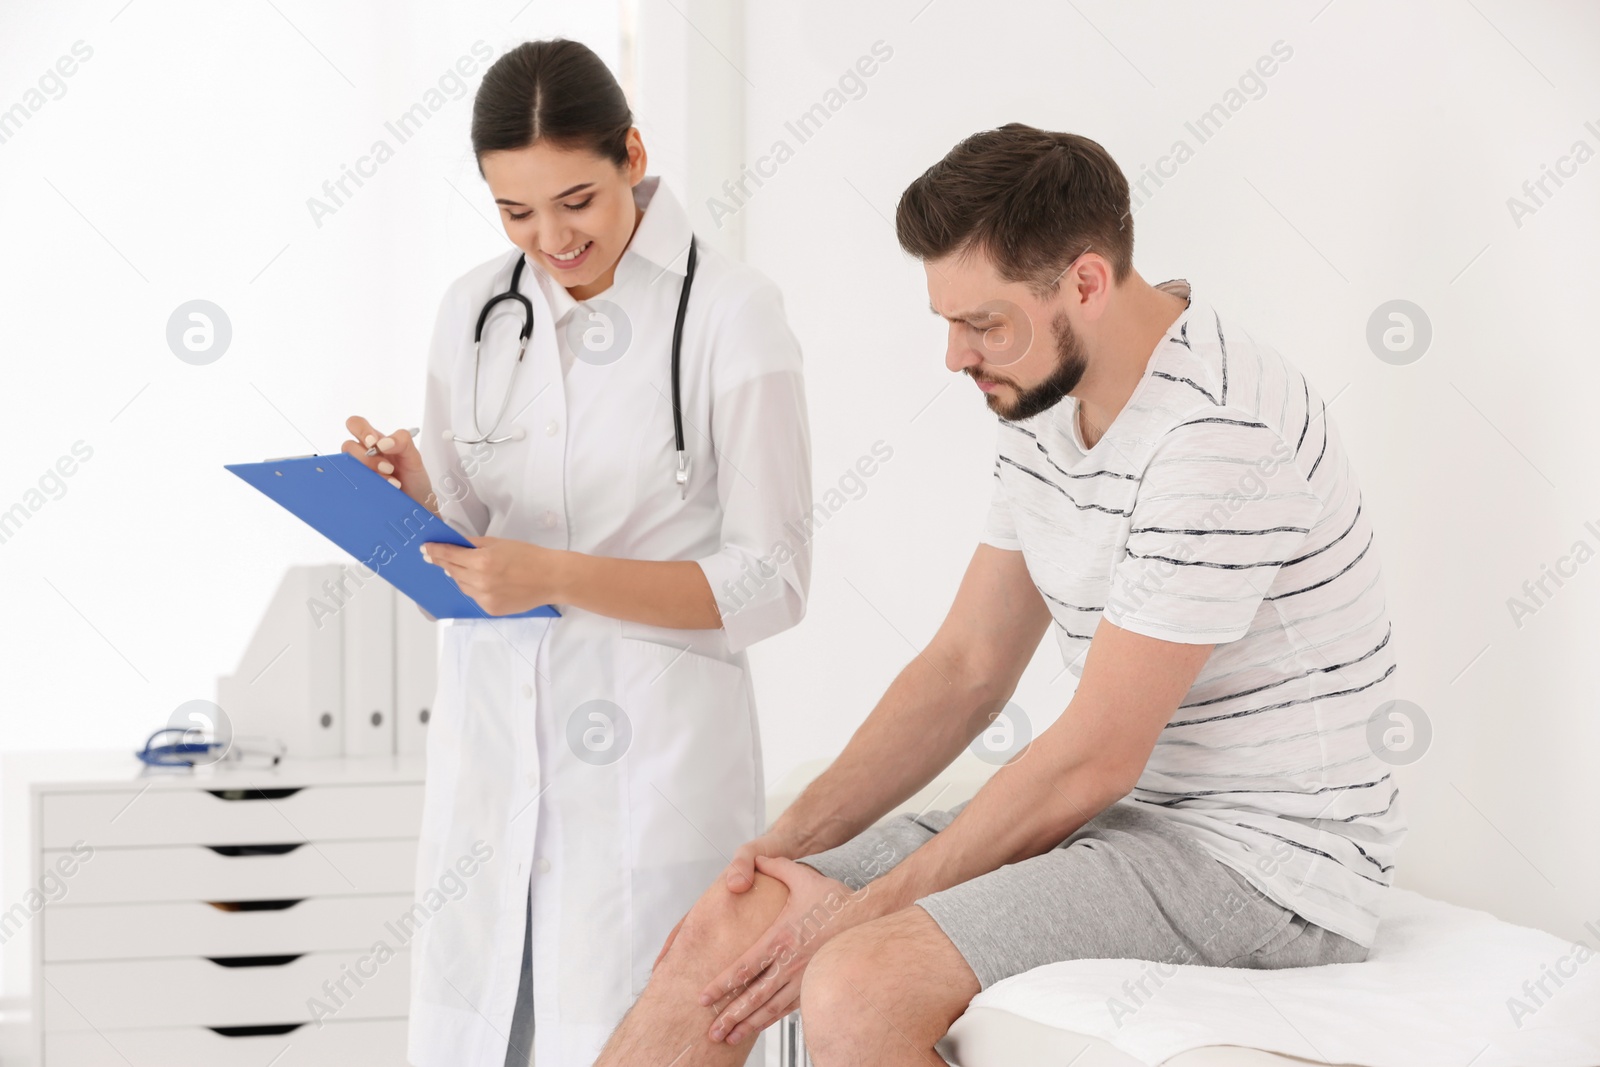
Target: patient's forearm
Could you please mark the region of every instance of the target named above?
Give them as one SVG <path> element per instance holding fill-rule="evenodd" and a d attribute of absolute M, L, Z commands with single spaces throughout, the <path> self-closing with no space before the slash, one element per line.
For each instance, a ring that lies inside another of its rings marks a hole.
<path fill-rule="evenodd" d="M 780 817 L 773 830 L 794 836 L 812 853 L 843 843 L 894 809 L 935 778 L 988 723 L 1014 687 L 1014 679 L 1003 693 L 991 679 L 979 678 L 959 657 L 943 655 L 930 648 L 911 661 L 899 674 L 839 756 Z"/>
<path fill-rule="evenodd" d="M 922 897 L 1048 851 L 1129 791 L 1125 775 L 1070 734 L 1057 729 L 1034 740 L 1030 748 L 998 770 L 947 827 L 874 884 L 875 914 L 888 914 Z"/>
<path fill-rule="evenodd" d="M 951 823 L 874 884 L 874 911 L 885 914 L 927 895 L 1047 851 L 1136 787 L 1157 740 L 1210 654 L 1213 646 L 1170 643 L 1134 633 L 1101 621 L 1076 692 L 1062 715 L 990 778 Z"/>

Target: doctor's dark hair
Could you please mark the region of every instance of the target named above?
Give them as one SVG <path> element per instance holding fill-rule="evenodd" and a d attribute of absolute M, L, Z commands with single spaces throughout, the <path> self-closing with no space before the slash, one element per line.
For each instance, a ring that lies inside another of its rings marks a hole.
<path fill-rule="evenodd" d="M 592 50 L 578 41 L 555 38 L 524 43 L 503 54 L 486 72 L 475 95 L 471 127 L 472 146 L 481 170 L 481 158 L 486 152 L 521 149 L 543 141 L 564 148 L 586 148 L 620 166 L 627 161 L 626 136 L 634 121 L 626 97 L 612 73 Z"/>
<path fill-rule="evenodd" d="M 1002 279 L 1024 283 L 1044 297 L 1055 292 L 1060 276 L 1076 257 L 1091 249 L 1111 264 L 1116 283 L 1124 281 L 1132 269 L 1133 231 L 1129 185 L 1121 169 L 1103 147 L 1085 137 L 1014 123 L 970 135 L 909 185 L 901 197 L 896 214 L 896 232 L 903 250 L 926 262 L 954 253 L 982 252 L 992 259 Z"/>

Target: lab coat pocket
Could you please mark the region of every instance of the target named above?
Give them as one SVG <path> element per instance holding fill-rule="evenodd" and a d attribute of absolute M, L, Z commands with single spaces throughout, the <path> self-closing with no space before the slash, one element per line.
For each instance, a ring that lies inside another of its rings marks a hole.
<path fill-rule="evenodd" d="M 745 672 L 741 666 L 699 653 L 636 638 L 621 637 L 617 649 L 618 698 L 633 732 L 625 759 L 629 843 L 628 847 L 633 993 L 642 992 L 656 956 L 670 930 L 726 866 L 736 848 L 757 835 L 756 750 Z"/>

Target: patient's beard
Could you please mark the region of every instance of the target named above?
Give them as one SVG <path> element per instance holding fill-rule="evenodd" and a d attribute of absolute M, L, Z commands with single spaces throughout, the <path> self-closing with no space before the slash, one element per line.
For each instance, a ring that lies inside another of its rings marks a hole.
<path fill-rule="evenodd" d="M 1081 343 L 1072 329 L 1064 312 L 1058 312 L 1051 321 L 1051 330 L 1055 343 L 1057 358 L 1056 368 L 1045 380 L 1024 391 L 1013 380 L 985 375 L 984 380 L 1003 382 L 1018 392 L 1016 398 L 1008 405 L 994 393 L 987 394 L 986 400 L 990 410 L 1007 421 L 1022 421 L 1053 407 L 1079 383 L 1086 369 L 1087 360 Z"/>

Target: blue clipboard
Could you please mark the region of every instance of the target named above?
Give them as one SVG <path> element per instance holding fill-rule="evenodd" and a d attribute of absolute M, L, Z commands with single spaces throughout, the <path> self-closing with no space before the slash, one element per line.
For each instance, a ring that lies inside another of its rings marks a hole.
<path fill-rule="evenodd" d="M 440 568 L 421 559 L 420 545 L 434 541 L 473 547 L 466 537 L 351 455 L 342 452 L 224 466 L 318 531 L 438 619 L 559 617 L 559 612 L 548 604 L 515 615 L 491 616 L 468 595 Z"/>

